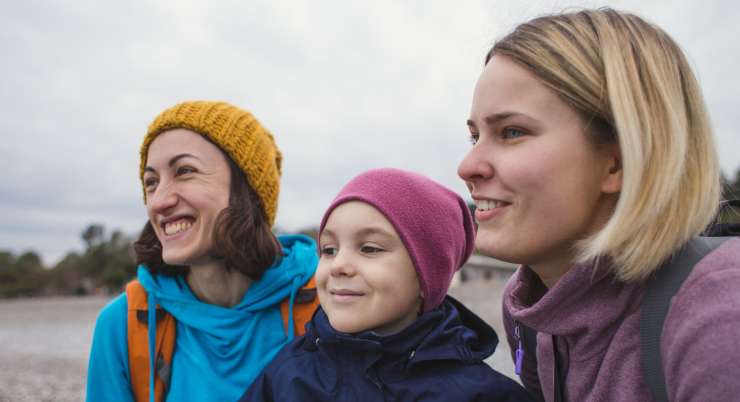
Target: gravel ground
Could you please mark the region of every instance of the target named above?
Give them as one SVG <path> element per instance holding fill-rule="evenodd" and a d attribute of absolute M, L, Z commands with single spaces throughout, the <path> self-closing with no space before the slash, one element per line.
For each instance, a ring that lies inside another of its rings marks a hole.
<path fill-rule="evenodd" d="M 87 361 L 96 314 L 110 299 L 102 297 L 76 297 L 9 300 L 0 300 L 0 402 L 47 402 L 84 401 Z M 487 361 L 492 367 L 513 378 L 513 368 L 504 336 L 500 314 L 500 298 L 505 278 L 495 278 L 489 281 L 468 282 L 451 288 L 450 293 L 464 303 L 494 327 L 499 334 L 501 342 L 494 356 Z"/>
<path fill-rule="evenodd" d="M 84 392 L 87 361 L 94 323 L 98 312 L 107 302 L 108 298 L 95 297 L 73 298 L 53 298 L 6 300 L 0 301 L 0 402 L 31 401 L 80 401 L 84 399 Z"/>

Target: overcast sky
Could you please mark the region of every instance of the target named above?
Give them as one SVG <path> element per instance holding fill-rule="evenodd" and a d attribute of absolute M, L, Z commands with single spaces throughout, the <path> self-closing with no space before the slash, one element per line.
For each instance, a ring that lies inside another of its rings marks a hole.
<path fill-rule="evenodd" d="M 740 115 L 738 111 L 740 50 L 740 4 L 723 1 L 473 1 L 455 2 L 443 1 L 216 1 L 212 2 L 14 1 L 3 1 L 0 17 L 0 157 L 4 165 L 0 188 L 0 248 L 20 252 L 30 248 L 42 254 L 46 263 L 51 265 L 69 251 L 83 249 L 79 233 L 91 222 L 134 235 L 146 220 L 138 174 L 138 150 L 147 126 L 156 114 L 179 101 L 191 99 L 224 100 L 250 110 L 273 132 L 284 155 L 283 176 L 277 225 L 286 231 L 316 225 L 324 209 L 344 182 L 371 167 L 390 166 L 419 171 L 466 195 L 465 187 L 456 175 L 456 166 L 469 147 L 466 125 L 473 86 L 482 67 L 483 58 L 493 41 L 530 17 L 575 6 L 609 6 L 634 12 L 665 28 L 685 49 L 702 85 L 716 131 L 723 170 L 728 176 L 740 167 Z"/>

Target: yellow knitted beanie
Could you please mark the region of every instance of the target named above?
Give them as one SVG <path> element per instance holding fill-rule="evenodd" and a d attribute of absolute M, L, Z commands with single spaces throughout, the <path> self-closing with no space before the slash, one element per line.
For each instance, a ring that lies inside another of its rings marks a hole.
<path fill-rule="evenodd" d="M 146 166 L 149 146 L 158 134 L 171 129 L 182 128 L 190 130 L 205 136 L 220 147 L 241 169 L 245 174 L 249 184 L 256 192 L 262 202 L 266 219 L 271 227 L 274 223 L 277 207 L 282 156 L 276 145 L 273 136 L 256 119 L 251 113 L 224 102 L 200 101 L 186 101 L 169 108 L 156 117 L 149 127 L 141 147 L 140 177 L 143 183 L 144 170 Z"/>

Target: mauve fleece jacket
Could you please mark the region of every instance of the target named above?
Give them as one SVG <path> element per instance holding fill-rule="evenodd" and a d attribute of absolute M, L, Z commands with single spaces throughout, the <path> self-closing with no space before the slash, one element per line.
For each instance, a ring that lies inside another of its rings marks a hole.
<path fill-rule="evenodd" d="M 651 401 L 650 392 L 644 380 L 640 358 L 639 319 L 645 284 L 627 284 L 620 282 L 606 269 L 597 269 L 587 264 L 576 264 L 546 293 L 532 270 L 521 266 L 507 284 L 504 294 L 503 310 L 507 337 L 512 351 L 517 349 L 512 327 L 515 320 L 538 331 L 537 367 L 546 401 L 553 401 L 553 347 L 551 334 L 556 336 L 557 349 L 565 377 L 564 388 L 567 401 Z M 740 401 L 740 239 L 736 238 L 727 241 L 705 257 L 697 264 L 672 301 L 664 325 L 661 342 L 661 350 L 668 396 L 671 401 Z M 522 379 L 526 386 L 531 383 L 534 362 L 525 358 Z"/>

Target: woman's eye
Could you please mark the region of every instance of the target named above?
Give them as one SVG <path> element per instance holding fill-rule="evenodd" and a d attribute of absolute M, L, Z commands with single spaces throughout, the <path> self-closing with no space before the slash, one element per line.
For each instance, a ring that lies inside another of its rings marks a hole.
<path fill-rule="evenodd" d="M 144 183 L 144 187 L 146 191 L 153 191 L 153 190 L 156 186 L 158 182 L 159 181 L 155 178 L 151 177 L 149 178 L 145 178 Z"/>
<path fill-rule="evenodd" d="M 525 135 L 525 133 L 523 130 L 516 128 L 505 128 L 502 133 L 502 137 L 505 139 L 514 139 L 519 138 Z"/>
<path fill-rule="evenodd" d="M 469 137 L 469 142 L 473 145 L 477 144 L 477 143 L 479 139 L 479 134 L 477 133 L 470 133 Z"/>
<path fill-rule="evenodd" d="M 321 255 L 324 256 L 324 255 L 329 256 L 334 256 L 336 253 L 336 247 L 332 246 L 323 246 L 325 247 L 321 247 Z"/>
<path fill-rule="evenodd" d="M 180 166 L 176 171 L 176 175 L 178 176 L 187 174 L 195 172 L 195 169 L 191 167 L 187 166 Z"/>

